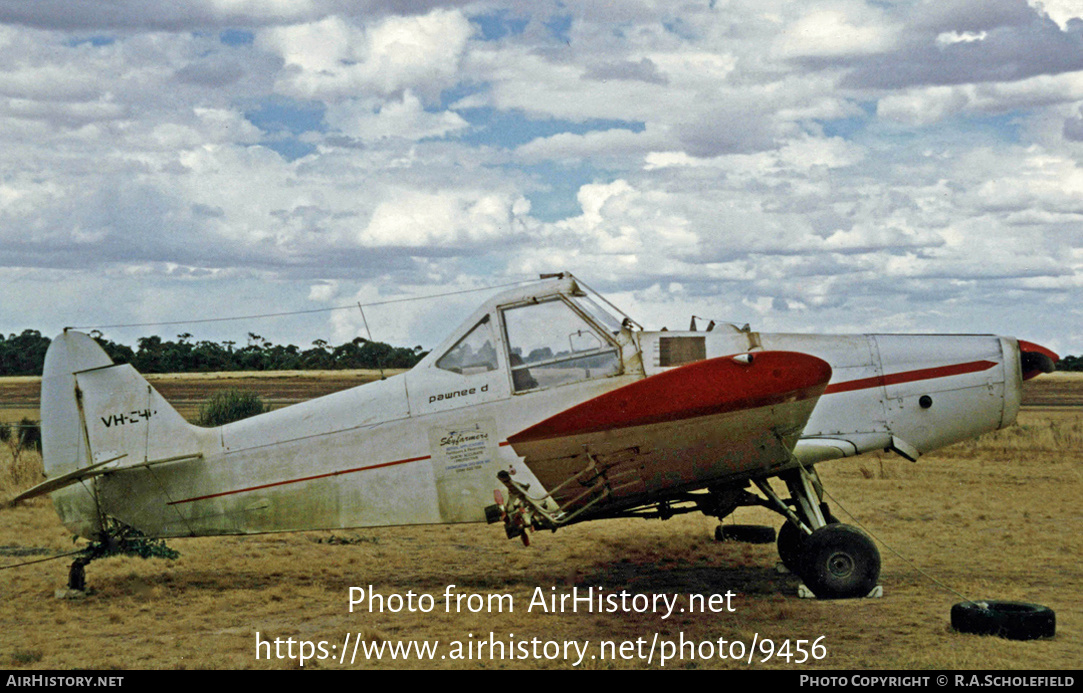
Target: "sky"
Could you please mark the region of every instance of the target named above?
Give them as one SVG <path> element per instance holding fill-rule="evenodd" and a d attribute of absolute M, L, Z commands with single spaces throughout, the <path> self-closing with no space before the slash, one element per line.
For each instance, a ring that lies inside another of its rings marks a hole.
<path fill-rule="evenodd" d="M 199 0 L 177 3 L 0 0 L 0 334 L 35 329 L 50 337 L 66 326 L 95 328 L 127 345 L 148 334 L 243 343 L 253 335 L 306 348 L 317 338 L 337 343 L 366 335 L 359 303 L 375 340 L 432 349 L 487 295 L 485 291 L 411 302 L 387 301 L 503 285 L 551 272 L 571 271 L 649 329 L 686 329 L 692 315 L 769 331 L 994 333 L 1018 336 L 1069 355 L 1083 352 L 1083 0 L 727 0 L 679 1 Z M 289 316 L 210 322 L 196 321 L 301 311 Z"/>

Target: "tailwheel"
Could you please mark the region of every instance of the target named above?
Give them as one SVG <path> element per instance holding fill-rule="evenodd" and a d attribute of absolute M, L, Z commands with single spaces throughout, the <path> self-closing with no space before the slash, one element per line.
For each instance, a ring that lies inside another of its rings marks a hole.
<path fill-rule="evenodd" d="M 816 596 L 822 599 L 857 598 L 866 596 L 876 587 L 881 565 L 879 552 L 874 543 L 865 533 L 853 526 L 842 524 L 830 524 L 819 528 L 802 540 L 799 562 L 797 573 Z"/>

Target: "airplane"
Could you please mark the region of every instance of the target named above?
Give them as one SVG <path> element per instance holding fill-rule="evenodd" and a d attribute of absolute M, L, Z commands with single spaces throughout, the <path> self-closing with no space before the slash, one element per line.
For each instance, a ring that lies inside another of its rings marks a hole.
<path fill-rule="evenodd" d="M 1054 369 L 1058 355 L 1033 343 L 992 335 L 829 335 L 767 334 L 729 324 L 685 331 L 648 331 L 575 277 L 564 272 L 493 296 L 413 368 L 405 373 L 215 428 L 192 426 L 130 365 L 116 365 L 88 335 L 68 329 L 53 341 L 45 358 L 41 404 L 45 481 L 15 500 L 49 493 L 65 527 L 92 541 L 131 529 L 156 538 L 484 521 L 503 525 L 507 537 L 529 542 L 529 532 L 606 518 L 670 516 L 693 511 L 722 519 L 744 505 L 766 506 L 786 519 L 776 539 L 780 559 L 819 598 L 862 598 L 877 586 L 881 555 L 865 532 L 837 520 L 829 510 L 815 464 L 874 451 L 892 451 L 910 460 L 944 446 L 1010 425 L 1019 411 L 1022 381 Z"/>

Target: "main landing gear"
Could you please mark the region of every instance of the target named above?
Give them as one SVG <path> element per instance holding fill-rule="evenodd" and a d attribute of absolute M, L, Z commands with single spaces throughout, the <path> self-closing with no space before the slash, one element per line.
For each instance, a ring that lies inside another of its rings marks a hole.
<path fill-rule="evenodd" d="M 876 587 L 881 565 L 879 552 L 871 538 L 856 527 L 840 523 L 821 500 L 822 486 L 813 469 L 797 468 L 780 475 L 790 492 L 790 499 L 784 502 L 765 480 L 755 480 L 756 484 L 769 500 L 765 505 L 786 517 L 787 521 L 778 532 L 777 546 L 781 561 L 790 571 L 799 576 L 816 596 L 823 599 L 857 598 L 866 596 Z"/>

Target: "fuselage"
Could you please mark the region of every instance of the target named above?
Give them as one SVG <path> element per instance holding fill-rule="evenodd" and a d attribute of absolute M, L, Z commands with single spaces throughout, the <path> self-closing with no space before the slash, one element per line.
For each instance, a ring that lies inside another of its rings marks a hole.
<path fill-rule="evenodd" d="M 709 332 L 650 332 L 632 329 L 606 314 L 567 277 L 537 287 L 508 292 L 486 303 L 415 368 L 404 374 L 217 428 L 203 429 L 185 423 L 130 367 L 105 364 L 87 337 L 59 338 L 44 378 L 45 461 L 48 475 L 71 474 L 102 460 L 115 466 L 52 493 L 64 523 L 83 536 L 94 536 L 108 518 L 160 537 L 482 521 L 504 470 L 542 497 L 592 463 L 632 481 L 606 486 L 607 497 L 591 512 L 602 513 L 606 502 L 625 508 L 666 499 L 666 495 L 778 472 L 800 461 L 808 464 L 876 449 L 893 449 L 910 458 L 1011 423 L 1020 404 L 1019 344 L 1009 338 L 986 336 L 820 336 L 763 334 L 723 327 Z M 516 435 L 571 409 L 655 376 L 699 362 L 765 352 L 798 353 L 830 364 L 816 393 L 764 401 L 731 411 L 701 412 L 675 423 L 628 424 L 617 433 L 573 431 L 559 443 L 583 448 L 566 455 L 513 445 Z M 636 444 L 638 434 L 652 445 Z"/>

